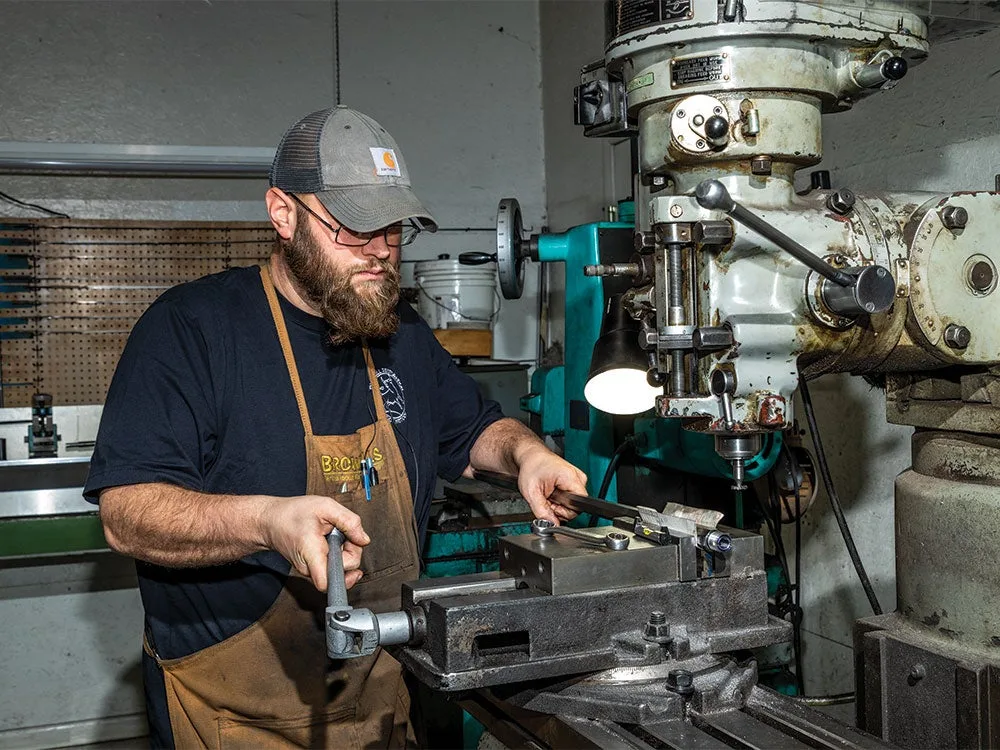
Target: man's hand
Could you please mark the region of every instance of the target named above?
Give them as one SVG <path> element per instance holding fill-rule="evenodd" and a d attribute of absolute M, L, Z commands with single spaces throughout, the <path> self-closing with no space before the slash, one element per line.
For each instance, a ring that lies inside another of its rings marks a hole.
<path fill-rule="evenodd" d="M 521 422 L 510 418 L 504 418 L 488 426 L 474 443 L 470 452 L 470 463 L 463 475 L 472 478 L 475 469 L 491 470 L 517 475 L 520 492 L 530 506 L 535 516 L 557 523 L 575 517 L 576 513 L 568 508 L 551 502 L 547 499 L 557 489 L 586 496 L 586 474 L 548 449 L 539 437 Z"/>
<path fill-rule="evenodd" d="M 315 495 L 307 495 L 287 498 L 276 498 L 263 509 L 260 520 L 262 533 L 266 546 L 282 554 L 302 576 L 309 577 L 320 592 L 327 589 L 327 561 L 329 545 L 325 537 L 336 526 L 347 538 L 342 548 L 346 587 L 350 588 L 358 582 L 362 576 L 360 565 L 362 549 L 371 540 L 362 527 L 360 517 L 330 497 Z"/>
<path fill-rule="evenodd" d="M 551 502 L 549 498 L 555 489 L 563 490 L 574 494 L 587 495 L 586 483 L 587 475 L 540 443 L 523 447 L 519 455 L 515 454 L 518 465 L 518 478 L 519 490 L 531 508 L 536 517 L 546 519 L 556 523 L 572 519 L 576 516 L 576 512 L 562 505 Z"/>

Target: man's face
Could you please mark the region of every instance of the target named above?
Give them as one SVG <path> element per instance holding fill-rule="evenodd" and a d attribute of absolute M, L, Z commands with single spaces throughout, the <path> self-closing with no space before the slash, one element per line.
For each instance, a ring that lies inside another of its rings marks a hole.
<path fill-rule="evenodd" d="M 342 245 L 335 240 L 332 232 L 315 221 L 307 211 L 296 205 L 296 228 L 291 240 L 278 239 L 288 267 L 306 300 L 319 311 L 332 328 L 330 339 L 333 344 L 341 344 L 361 338 L 386 338 L 398 329 L 399 320 L 396 308 L 399 297 L 400 276 L 398 271 L 399 249 L 387 246 L 383 233 L 376 234 L 367 245 L 360 247 Z"/>

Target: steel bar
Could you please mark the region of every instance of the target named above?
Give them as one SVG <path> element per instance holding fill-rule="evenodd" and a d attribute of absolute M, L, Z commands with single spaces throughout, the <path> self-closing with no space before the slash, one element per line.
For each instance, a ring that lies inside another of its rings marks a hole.
<path fill-rule="evenodd" d="M 638 518 L 640 514 L 639 510 L 635 507 L 618 503 L 613 503 L 586 496 L 576 494 L 557 489 L 549 497 L 550 501 L 579 513 L 586 513 L 603 518 L 612 519 L 622 517 Z M 519 491 L 517 477 L 498 472 L 474 470 L 474 479 L 508 490 Z"/>

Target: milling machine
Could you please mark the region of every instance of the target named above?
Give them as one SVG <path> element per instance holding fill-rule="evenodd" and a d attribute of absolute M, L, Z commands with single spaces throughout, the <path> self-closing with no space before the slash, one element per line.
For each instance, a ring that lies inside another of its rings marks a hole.
<path fill-rule="evenodd" d="M 870 194 L 818 186 L 796 194 L 794 173 L 821 161 L 821 115 L 848 109 L 861 97 L 895 86 L 928 53 L 927 9 L 897 0 L 791 2 L 780 0 L 613 0 L 605 60 L 584 69 L 576 99 L 578 119 L 589 136 L 637 137 L 635 255 L 592 263 L 587 274 L 629 281 L 620 304 L 636 324 L 651 387 L 647 406 L 660 418 L 709 436 L 740 487 L 746 461 L 760 452 L 763 438 L 793 427 L 793 393 L 812 377 L 841 371 L 885 379 L 889 421 L 914 426 L 913 466 L 896 480 L 897 612 L 859 621 L 855 630 L 858 726 L 888 742 L 907 747 L 991 747 L 1000 743 L 1000 616 L 992 603 L 1000 590 L 1000 569 L 982 561 L 1000 521 L 1000 370 L 1000 330 L 994 324 L 1000 250 L 992 240 L 1000 226 L 1000 195 L 992 192 Z M 562 500 L 575 508 L 614 519 L 614 525 L 557 535 L 539 527 L 534 534 L 500 541 L 501 573 L 407 585 L 403 612 L 375 615 L 332 601 L 327 624 L 336 635 L 330 654 L 357 655 L 378 644 L 408 644 L 398 656 L 420 679 L 441 690 L 479 690 L 469 706 L 511 741 L 567 746 L 666 747 L 879 747 L 880 742 L 761 688 L 746 650 L 789 638 L 789 624 L 768 616 L 762 538 L 676 508 L 659 511 L 630 505 L 620 493 L 617 511 L 573 495 Z M 519 234 L 500 246 L 500 280 L 517 278 L 540 243 Z M 708 541 L 714 531 L 729 540 L 722 548 Z"/>

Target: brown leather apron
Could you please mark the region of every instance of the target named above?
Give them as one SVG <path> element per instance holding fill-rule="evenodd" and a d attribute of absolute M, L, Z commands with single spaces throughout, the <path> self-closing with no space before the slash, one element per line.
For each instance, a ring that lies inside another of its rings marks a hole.
<path fill-rule="evenodd" d="M 307 579 L 290 577 L 272 606 L 256 623 L 224 641 L 179 659 L 159 659 L 147 643 L 146 648 L 163 669 L 173 739 L 177 748 L 275 748 L 292 746 L 338 748 L 401 747 L 415 744 L 409 722 L 409 699 L 399 663 L 380 648 L 373 656 L 333 663 L 326 655 L 324 622 L 325 598 Z M 267 266 L 260 272 L 303 423 L 307 464 L 307 494 L 330 495 L 359 515 L 372 541 L 362 552 L 363 579 L 349 592 L 350 604 L 380 612 L 399 609 L 400 584 L 418 577 L 419 561 L 410 485 L 391 423 L 387 418 L 369 349 L 362 347 L 374 401 L 376 422 L 349 435 L 314 435 L 285 324 Z M 371 456 L 380 479 L 367 501 L 360 479 L 360 460 Z"/>

